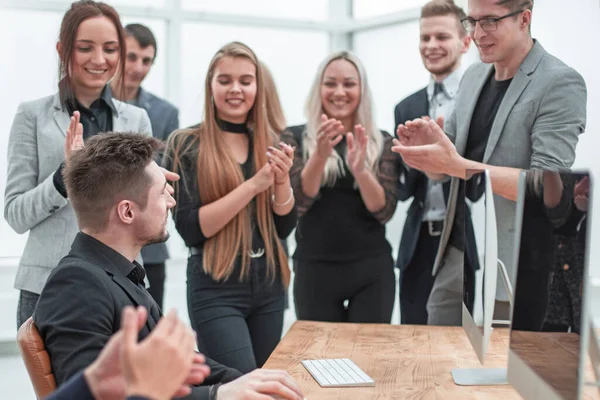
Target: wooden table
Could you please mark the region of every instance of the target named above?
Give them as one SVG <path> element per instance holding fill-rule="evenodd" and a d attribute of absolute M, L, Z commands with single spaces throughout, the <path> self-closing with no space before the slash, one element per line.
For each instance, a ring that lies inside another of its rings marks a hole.
<path fill-rule="evenodd" d="M 282 369 L 287 371 L 298 381 L 308 400 L 333 399 L 353 400 L 384 399 L 493 399 L 509 400 L 521 398 L 510 385 L 461 387 L 453 382 L 451 371 L 455 368 L 476 368 L 481 366 L 462 328 L 454 327 L 370 324 L 345 324 L 296 321 L 266 363 L 265 368 Z M 301 364 L 302 359 L 349 358 L 377 382 L 375 387 L 359 388 L 321 388 Z M 506 367 L 509 341 L 507 328 L 494 329 L 484 367 Z"/>

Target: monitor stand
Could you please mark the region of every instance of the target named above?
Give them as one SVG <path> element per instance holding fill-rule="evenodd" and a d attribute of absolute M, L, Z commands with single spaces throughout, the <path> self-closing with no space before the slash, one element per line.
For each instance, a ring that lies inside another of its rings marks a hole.
<path fill-rule="evenodd" d="M 462 386 L 478 386 L 501 385 L 508 385 L 507 374 L 507 368 L 457 368 L 452 370 L 452 374 L 455 384 Z M 512 287 L 507 270 L 503 262 L 498 258 L 498 267 L 503 283 L 508 295 L 510 304 L 512 310 L 513 292 Z M 502 325 L 510 325 L 510 321 L 495 320 L 491 323 Z"/>
<path fill-rule="evenodd" d="M 452 370 L 452 374 L 455 384 L 462 386 L 477 386 L 500 385 L 508 385 L 507 376 L 507 368 L 458 368 Z"/>

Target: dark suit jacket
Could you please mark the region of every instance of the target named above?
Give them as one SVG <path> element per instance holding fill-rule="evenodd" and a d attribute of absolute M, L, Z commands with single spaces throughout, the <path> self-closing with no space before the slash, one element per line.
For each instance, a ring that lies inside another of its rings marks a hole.
<path fill-rule="evenodd" d="M 169 135 L 174 131 L 179 128 L 178 109 L 173 105 L 165 100 L 158 97 L 140 87 L 137 99 L 137 106 L 145 109 L 151 121 L 153 136 L 166 142 Z M 148 264 L 157 263 L 163 263 L 169 256 L 167 247 L 165 243 L 158 243 L 143 247 L 141 252 L 144 263 Z"/>
<path fill-rule="evenodd" d="M 146 338 L 162 315 L 159 308 L 143 286 L 132 281 L 126 277 L 127 269 L 133 269 L 133 264 L 111 248 L 84 233 L 79 233 L 73 243 L 70 253 L 60 261 L 58 267 L 54 269 L 40 295 L 33 318 L 47 349 L 57 384 L 62 384 L 92 363 L 97 357 L 112 335 L 120 329 L 120 315 L 125 306 L 145 306 L 149 312 L 147 323 L 140 331 L 139 340 Z M 207 358 L 207 363 L 211 369 L 211 375 L 202 385 L 208 385 L 232 380 L 242 375 L 236 370 L 230 369 Z M 194 387 L 189 399 L 208 399 L 209 386 Z"/>
<path fill-rule="evenodd" d="M 90 390 L 89 386 L 82 373 L 78 373 L 61 386 L 54 392 L 45 399 L 48 400 L 70 400 L 74 399 L 81 400 L 94 400 L 94 397 Z M 149 400 L 148 398 L 139 396 L 130 396 L 125 400 Z"/>
<path fill-rule="evenodd" d="M 398 154 L 398 166 L 400 173 L 400 182 L 397 197 L 401 202 L 413 198 L 406 217 L 400 243 L 396 266 L 402 270 L 406 269 L 410 263 L 415 252 L 419 236 L 425 209 L 428 179 L 425 174 L 417 170 L 408 168 L 404 163 Z M 397 104 L 394 111 L 395 119 L 395 127 L 409 120 L 429 115 L 429 105 L 426 87 L 423 88 Z M 479 261 L 470 213 L 468 211 L 466 218 L 465 248 L 469 264 L 473 270 L 479 269 Z M 450 181 L 443 184 L 444 198 L 448 202 L 450 187 Z"/>

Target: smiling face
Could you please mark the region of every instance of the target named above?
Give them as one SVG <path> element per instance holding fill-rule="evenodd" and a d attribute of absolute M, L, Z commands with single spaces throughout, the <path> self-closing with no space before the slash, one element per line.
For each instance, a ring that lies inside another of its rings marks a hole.
<path fill-rule="evenodd" d="M 119 63 L 119 40 L 116 27 L 108 18 L 101 16 L 87 19 L 82 22 L 77 29 L 73 52 L 71 58 L 71 75 L 72 83 L 76 92 L 102 90 L 106 84 L 116 73 Z"/>
<path fill-rule="evenodd" d="M 244 123 L 255 102 L 257 91 L 256 67 L 253 62 L 244 57 L 238 57 L 224 56 L 216 63 L 211 84 L 211 90 L 218 118 L 227 121 L 235 123 Z"/>
<path fill-rule="evenodd" d="M 344 59 L 338 59 L 331 62 L 325 70 L 321 86 L 321 99 L 324 110 L 328 117 L 337 119 L 341 121 L 352 119 L 361 99 L 361 85 L 359 73 L 356 67 L 350 62 Z"/>
<path fill-rule="evenodd" d="M 466 53 L 471 39 L 465 33 L 456 16 L 452 15 L 445 15 L 422 18 L 420 22 L 420 52 L 424 65 L 428 71 L 435 75 L 439 75 L 442 79 L 456 69 L 460 64 L 462 54 Z"/>
<path fill-rule="evenodd" d="M 477 23 L 474 31 L 470 34 L 478 49 L 480 54 L 481 61 L 485 63 L 506 63 L 511 57 L 519 46 L 529 38 L 529 25 L 524 23 L 524 12 L 501 20 L 496 22 L 496 30 L 492 31 L 484 31 L 481 27 L 480 23 Z M 469 0 L 469 10 L 468 17 L 477 20 L 484 18 L 498 18 L 509 14 L 512 10 L 504 6 L 497 4 L 498 0 Z"/>

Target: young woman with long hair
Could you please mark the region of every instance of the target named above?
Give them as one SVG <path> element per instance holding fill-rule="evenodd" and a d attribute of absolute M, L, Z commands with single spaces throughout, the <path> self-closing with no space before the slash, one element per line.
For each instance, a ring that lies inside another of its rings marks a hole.
<path fill-rule="evenodd" d="M 82 140 L 101 132 L 110 131 L 131 131 L 151 135 L 150 121 L 145 110 L 114 100 L 108 83 L 119 69 L 124 67 L 125 53 L 125 37 L 119 16 L 113 7 L 101 2 L 82 0 L 72 4 L 63 17 L 56 49 L 60 59 L 58 92 L 52 95 L 20 104 L 14 119 L 9 136 L 7 180 L 5 191 L 4 214 L 9 225 L 18 233 L 30 232 L 16 277 L 15 286 L 20 292 L 17 314 L 18 327 L 31 316 L 40 293 L 51 271 L 68 252 L 79 229 L 62 177 L 64 162 L 72 150 L 82 145 Z"/>
<path fill-rule="evenodd" d="M 392 137 L 375 126 L 370 93 L 364 68 L 356 56 L 346 51 L 331 54 L 320 65 L 308 98 L 306 110 L 307 121 L 305 125 L 290 127 L 282 136 L 287 143 L 297 148 L 291 176 L 299 214 L 296 236 L 297 247 L 294 256 L 294 295 L 297 317 L 303 319 L 338 322 L 390 322 L 394 302 L 395 286 L 391 248 L 385 237 L 385 223 L 393 216 L 397 202 L 396 194 L 398 178 L 395 155 L 391 151 Z"/>
<path fill-rule="evenodd" d="M 293 230 L 297 219 L 294 198 L 289 179 L 289 171 L 293 161 L 293 148 L 282 143 L 270 128 L 266 114 L 264 81 L 261 65 L 253 51 L 242 43 L 234 42 L 222 47 L 211 61 L 205 82 L 204 121 L 196 128 L 180 130 L 171 135 L 167 146 L 166 161 L 168 168 L 180 174 L 183 180 L 176 187 L 177 205 L 174 214 L 176 228 L 190 249 L 187 271 L 188 308 L 191 321 L 197 332 L 199 349 L 205 354 L 223 364 L 245 372 L 262 366 L 276 346 L 282 333 L 285 289 L 290 279 L 288 263 L 279 239 L 284 238 Z"/>

